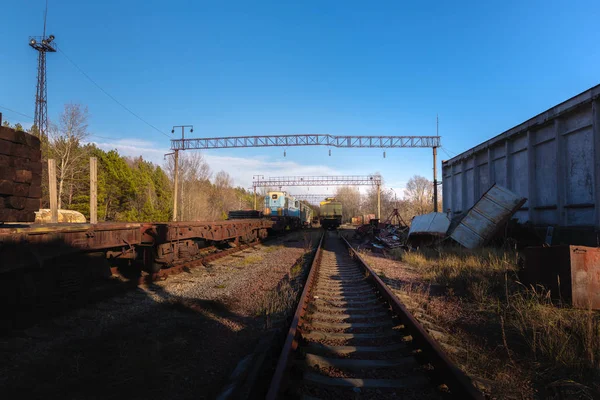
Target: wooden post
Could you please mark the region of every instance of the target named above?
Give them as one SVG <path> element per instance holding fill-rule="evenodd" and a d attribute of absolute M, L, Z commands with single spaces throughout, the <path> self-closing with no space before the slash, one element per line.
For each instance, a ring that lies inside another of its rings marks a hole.
<path fill-rule="evenodd" d="M 97 224 L 97 157 L 90 157 L 90 224 Z"/>
<path fill-rule="evenodd" d="M 179 159 L 178 153 L 179 149 L 175 149 L 177 150 L 174 150 L 174 182 L 173 205 L 173 221 L 177 221 L 177 216 L 178 194 L 178 157 Z"/>
<path fill-rule="evenodd" d="M 49 159 L 48 162 L 49 186 L 50 205 L 51 213 L 51 223 L 58 223 L 58 210 L 57 205 L 58 201 L 57 196 L 57 189 L 56 174 L 55 159 Z"/>

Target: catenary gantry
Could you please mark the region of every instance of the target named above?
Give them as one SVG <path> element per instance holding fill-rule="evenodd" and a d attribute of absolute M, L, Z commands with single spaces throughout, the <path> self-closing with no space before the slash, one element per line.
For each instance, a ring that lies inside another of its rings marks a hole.
<path fill-rule="evenodd" d="M 437 211 L 437 148 L 441 146 L 441 139 L 440 135 L 432 136 L 390 136 L 374 135 L 360 136 L 317 134 L 265 135 L 200 138 L 184 138 L 182 130 L 182 139 L 171 139 L 171 147 L 177 159 L 178 152 L 184 150 L 202 150 L 226 148 L 271 147 L 310 146 L 324 146 L 342 148 L 433 148 L 433 164 L 434 178 L 433 182 L 434 200 L 434 211 Z M 174 190 L 174 201 L 177 201 L 177 186 Z M 287 184 L 276 185 L 272 186 L 292 186 Z M 301 183 L 293 186 L 306 186 Z M 335 185 L 329 182 L 325 185 Z M 177 162 L 174 167 L 177 171 Z M 343 185 L 352 183 L 339 183 Z M 378 190 L 381 184 L 377 184 Z"/>
<path fill-rule="evenodd" d="M 348 185 L 357 186 L 377 186 L 377 214 L 380 219 L 380 196 L 382 180 L 381 175 L 376 175 L 356 176 L 289 176 L 264 178 L 263 176 L 259 175 L 253 177 L 254 202 L 254 209 L 257 208 L 256 188 L 269 188 L 287 186 L 344 186 Z"/>
<path fill-rule="evenodd" d="M 440 147 L 440 136 L 338 136 L 326 134 L 295 134 L 293 135 L 268 135 L 228 137 L 175 139 L 171 139 L 171 149 L 176 150 L 230 148 L 254 147 L 297 146 L 305 146 L 318 145 L 335 147 L 360 148 L 404 148 L 408 147 L 425 148 L 431 148 Z"/>

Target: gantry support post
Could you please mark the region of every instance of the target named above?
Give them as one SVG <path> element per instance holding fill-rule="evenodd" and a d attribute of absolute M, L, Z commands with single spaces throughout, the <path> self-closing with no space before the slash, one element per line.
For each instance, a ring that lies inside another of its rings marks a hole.
<path fill-rule="evenodd" d="M 437 147 L 433 147 L 433 208 L 434 212 L 438 212 L 438 193 L 437 172 Z"/>
<path fill-rule="evenodd" d="M 257 201 L 256 186 L 253 187 L 254 191 L 254 210 L 257 210 Z"/>

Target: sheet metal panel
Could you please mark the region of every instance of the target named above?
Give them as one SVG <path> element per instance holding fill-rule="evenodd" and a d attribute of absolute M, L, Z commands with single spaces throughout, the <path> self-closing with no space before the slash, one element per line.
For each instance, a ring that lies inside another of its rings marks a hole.
<path fill-rule="evenodd" d="M 439 236 L 444 236 L 448 230 L 450 225 L 450 221 L 446 214 L 442 213 L 430 213 L 428 214 L 420 215 L 413 218 L 409 232 L 409 236 L 416 234 L 425 234 Z"/>
<path fill-rule="evenodd" d="M 572 288 L 573 306 L 583 308 L 600 309 L 600 249 L 581 246 L 570 246 L 571 264 L 571 274 Z"/>
<path fill-rule="evenodd" d="M 498 185 L 494 185 L 483 196 L 469 211 L 450 236 L 456 241 L 467 248 L 472 249 L 476 248 L 485 244 L 502 224 L 507 221 L 514 212 L 523 205 L 526 199 L 507 189 Z"/>

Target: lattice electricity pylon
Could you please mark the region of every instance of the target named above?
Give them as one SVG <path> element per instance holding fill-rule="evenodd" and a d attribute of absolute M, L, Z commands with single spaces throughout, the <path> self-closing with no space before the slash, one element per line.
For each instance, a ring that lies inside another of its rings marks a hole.
<path fill-rule="evenodd" d="M 300 186 L 362 186 L 366 185 L 375 186 L 381 186 L 382 182 L 382 179 L 380 175 L 369 175 L 367 176 L 294 176 L 280 177 L 258 178 L 253 181 L 253 188 L 266 187 Z"/>
<path fill-rule="evenodd" d="M 171 150 L 207 149 L 257 147 L 272 147 L 311 146 L 323 146 L 353 148 L 433 148 L 441 146 L 440 136 L 337 136 L 326 134 L 296 134 L 292 135 L 275 135 L 253 136 L 203 138 L 171 139 Z"/>
<path fill-rule="evenodd" d="M 46 62 L 46 52 L 56 52 L 56 49 L 52 43 L 55 39 L 54 35 L 46 36 L 46 24 L 47 4 L 46 7 L 46 13 L 44 17 L 44 29 L 42 37 L 29 37 L 29 45 L 38 52 L 38 62 L 37 81 L 35 105 L 34 125 L 39 137 L 41 138 L 46 136 L 48 127 L 47 106 Z"/>

